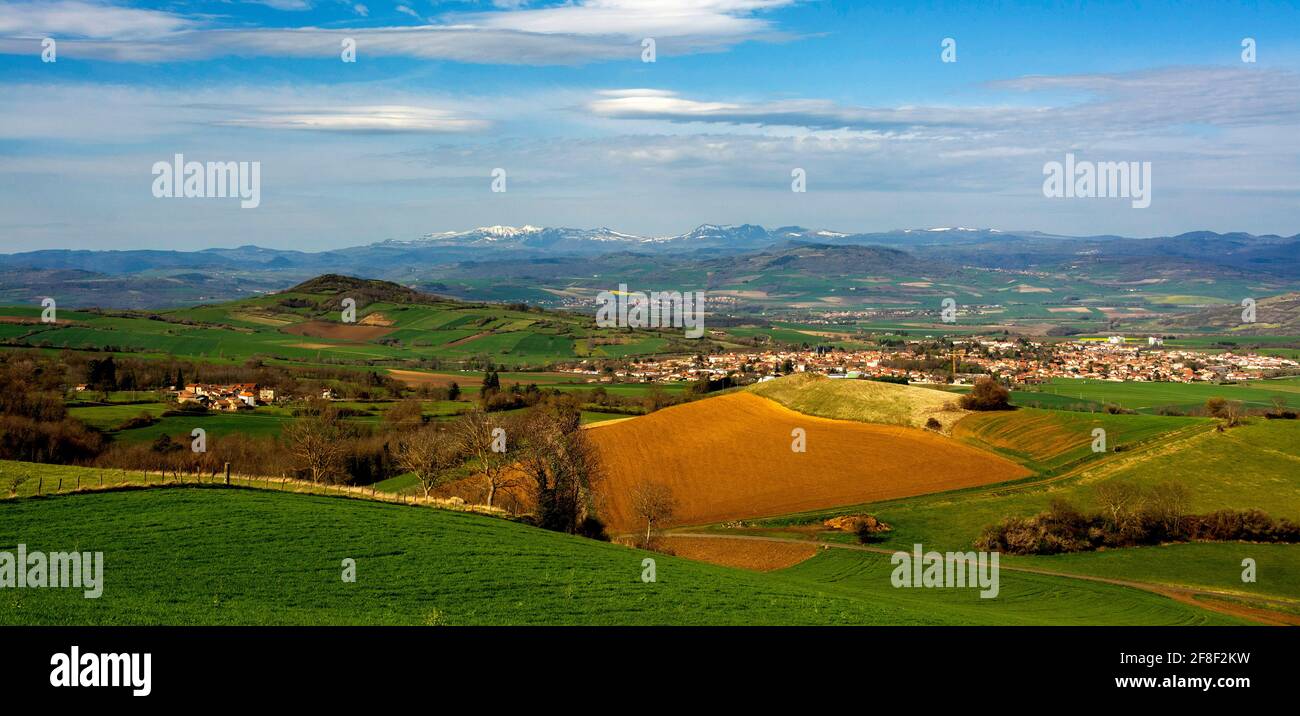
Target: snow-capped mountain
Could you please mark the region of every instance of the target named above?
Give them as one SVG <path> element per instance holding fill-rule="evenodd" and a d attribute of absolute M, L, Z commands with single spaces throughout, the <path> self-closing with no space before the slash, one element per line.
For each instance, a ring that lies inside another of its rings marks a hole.
<path fill-rule="evenodd" d="M 922 243 L 950 243 L 959 235 L 962 242 L 995 238 L 1003 234 L 1000 230 L 962 227 L 941 227 L 897 230 L 877 233 L 854 233 L 790 226 L 769 229 L 757 224 L 724 225 L 704 223 L 685 233 L 668 235 L 640 235 L 616 231 L 607 227 L 589 229 L 560 227 L 541 227 L 527 224 L 519 227 L 497 225 L 480 227 L 468 230 L 431 233 L 417 239 L 387 241 L 382 245 L 446 249 L 507 249 L 553 254 L 592 254 L 616 251 L 667 252 L 706 250 L 711 252 L 748 251 L 792 243 L 911 245 Z"/>
<path fill-rule="evenodd" d="M 798 227 L 785 227 L 772 231 L 756 224 L 726 225 L 703 224 L 686 233 L 662 236 L 648 236 L 625 233 L 605 227 L 590 229 L 525 225 L 519 227 L 495 225 L 468 230 L 431 233 L 414 240 L 391 240 L 383 244 L 393 246 L 421 246 L 540 249 L 556 252 L 574 252 L 632 250 L 652 251 L 663 250 L 686 250 L 711 248 L 751 249 L 791 240 L 813 240 L 846 236 L 836 232 L 816 232 Z"/>

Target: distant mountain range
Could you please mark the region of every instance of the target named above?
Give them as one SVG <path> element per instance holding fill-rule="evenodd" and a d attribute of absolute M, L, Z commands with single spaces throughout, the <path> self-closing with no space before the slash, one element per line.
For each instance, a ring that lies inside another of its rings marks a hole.
<path fill-rule="evenodd" d="M 0 255 L 0 303 L 25 303 L 49 295 L 61 296 L 68 306 L 102 305 L 123 308 L 149 308 L 225 300 L 285 288 L 316 275 L 338 273 L 388 280 L 465 298 L 493 300 L 528 300 L 566 289 L 578 279 L 617 280 L 620 276 L 696 285 L 707 275 L 710 286 L 724 279 L 789 288 L 804 278 L 821 280 L 949 275 L 968 270 L 1039 273 L 1115 286 L 1122 283 L 1188 283 L 1183 293 L 1206 296 L 1197 286 L 1251 287 L 1249 296 L 1300 289 L 1300 237 L 1200 231 L 1149 239 L 1108 235 L 1075 237 L 1038 232 L 959 227 L 920 228 L 871 233 L 852 233 L 788 226 L 770 229 L 755 224 L 727 225 L 704 224 L 676 236 L 642 236 L 602 227 L 592 229 L 530 226 L 490 226 L 318 252 L 245 246 L 194 251 L 139 250 L 101 251 L 52 249 Z"/>
<path fill-rule="evenodd" d="M 463 247 L 522 250 L 544 250 L 551 253 L 599 253 L 623 249 L 661 252 L 706 249 L 747 250 L 792 240 L 818 240 L 846 235 L 834 232 L 812 231 L 798 227 L 785 227 L 769 230 L 761 226 L 748 224 L 733 226 L 704 224 L 684 234 L 665 236 L 643 236 L 619 232 L 605 227 L 593 229 L 494 226 L 477 228 L 469 231 L 432 234 L 411 241 L 387 241 L 383 245 Z"/>

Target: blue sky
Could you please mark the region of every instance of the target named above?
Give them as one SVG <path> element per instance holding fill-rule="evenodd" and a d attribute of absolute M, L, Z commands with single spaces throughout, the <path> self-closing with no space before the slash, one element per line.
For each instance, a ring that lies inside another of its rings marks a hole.
<path fill-rule="evenodd" d="M 317 250 L 491 224 L 609 227 L 640 234 L 679 234 L 701 223 L 756 223 L 857 231 L 929 226 L 973 226 L 1086 234 L 1158 235 L 1196 229 L 1292 234 L 1300 231 L 1300 11 L 1294 3 L 887 3 L 775 0 L 570 0 L 564 3 L 313 0 L 126 2 L 0 2 L 0 252 L 51 248 L 197 248 L 246 244 Z M 263 199 L 255 210 L 223 199 L 161 200 L 151 195 L 152 165 L 179 152 L 194 161 L 260 161 Z M 1152 162 L 1152 201 L 1145 210 L 1113 198 L 1055 199 L 1042 196 L 1043 166 L 1069 152 L 1088 160 Z M 489 191 L 494 168 L 507 170 L 507 192 Z M 789 191 L 793 168 L 806 170 L 807 192 Z M 357 62 L 340 61 L 342 40 L 356 40 Z M 942 39 L 956 40 L 956 62 L 941 62 Z M 42 38 L 56 41 L 57 62 L 42 62 Z M 643 38 L 656 40 L 656 62 L 641 61 Z M 1255 40 L 1256 62 L 1242 62 L 1242 38 Z"/>

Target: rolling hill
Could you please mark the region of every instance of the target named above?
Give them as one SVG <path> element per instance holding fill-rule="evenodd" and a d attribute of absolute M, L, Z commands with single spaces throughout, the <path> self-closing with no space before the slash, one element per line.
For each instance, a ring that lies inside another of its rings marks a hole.
<path fill-rule="evenodd" d="M 908 496 L 1013 480 L 1030 475 L 1030 471 L 1006 459 L 922 429 L 822 418 L 793 411 L 774 401 L 741 391 L 664 409 L 646 416 L 589 427 L 607 472 L 600 492 L 606 500 L 602 512 L 616 529 L 635 529 L 637 522 L 631 507 L 631 490 L 640 480 L 659 481 L 670 486 L 679 505 L 673 524 L 690 525 L 766 516 Z M 799 428 L 806 434 L 806 452 L 794 451 L 792 431 Z"/>
<path fill-rule="evenodd" d="M 169 354 L 211 361 L 240 361 L 257 356 L 269 361 L 327 362 L 414 367 L 423 359 L 461 360 L 486 356 L 499 366 L 536 367 L 564 359 L 646 354 L 664 351 L 680 335 L 634 330 L 598 329 L 588 315 L 497 304 L 468 303 L 422 293 L 398 284 L 331 274 L 315 278 L 281 292 L 228 302 L 157 311 L 79 311 L 60 309 L 57 324 L 40 323 L 40 305 L 0 308 L 0 343 L 11 346 L 108 350 L 117 352 Z M 355 323 L 343 323 L 341 310 L 346 297 L 356 301 Z"/>
<path fill-rule="evenodd" d="M 1239 622 L 1146 592 L 1114 585 L 1003 571 L 999 599 L 981 600 L 974 590 L 898 590 L 890 586 L 888 558 L 862 553 L 820 554 L 791 569 L 763 574 L 719 567 L 560 534 L 480 515 L 346 499 L 237 489 L 192 487 L 110 492 L 0 501 L 0 549 L 13 549 L 20 541 L 32 550 L 91 549 L 104 552 L 103 596 L 89 600 L 73 589 L 17 589 L 0 591 L 0 624 L 113 625 L 167 624 L 176 625 L 559 625 L 744 624 L 749 625 L 980 624 L 1231 624 Z M 356 582 L 341 581 L 343 559 L 356 560 Z M 656 580 L 643 583 L 643 558 L 656 560 Z"/>
<path fill-rule="evenodd" d="M 1199 328 L 1218 329 L 1226 332 L 1246 335 L 1263 334 L 1300 334 L 1300 291 L 1274 296 L 1256 297 L 1255 322 L 1243 321 L 1243 307 L 1239 303 L 1211 307 L 1188 314 L 1169 318 L 1161 322 L 1162 326 L 1171 329 L 1192 329 Z"/>
<path fill-rule="evenodd" d="M 1105 452 L 1132 448 L 1135 443 L 1156 439 L 1177 431 L 1208 430 L 1212 421 L 1208 419 L 1107 414 L 1021 408 L 1014 411 L 973 413 L 956 422 L 953 432 L 954 437 L 979 447 L 992 450 L 1040 471 L 1055 471 L 1098 456 L 1093 450 L 1094 430 L 1102 429 L 1105 436 Z"/>
<path fill-rule="evenodd" d="M 875 381 L 830 379 L 818 374 L 800 373 L 774 380 L 750 385 L 747 390 L 800 413 L 838 420 L 847 420 L 924 428 L 931 417 L 939 422 L 943 432 L 949 432 L 954 424 L 970 412 L 957 407 L 957 395 L 939 390 Z"/>

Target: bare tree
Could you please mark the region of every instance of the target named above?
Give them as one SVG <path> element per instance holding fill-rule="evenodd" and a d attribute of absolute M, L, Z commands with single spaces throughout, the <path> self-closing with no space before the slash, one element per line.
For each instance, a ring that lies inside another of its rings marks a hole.
<path fill-rule="evenodd" d="M 428 498 L 433 490 L 449 481 L 453 475 L 452 470 L 461 463 L 461 455 L 454 437 L 446 431 L 442 430 L 434 423 L 420 428 L 405 435 L 399 440 L 395 456 L 397 464 L 403 469 L 414 474 L 418 481 L 425 497 Z"/>
<path fill-rule="evenodd" d="M 1179 533 L 1183 520 L 1190 510 L 1191 498 L 1190 493 L 1183 483 L 1172 481 L 1164 481 L 1154 486 L 1148 493 L 1147 508 L 1152 518 L 1160 522 L 1164 528 L 1167 535 L 1175 536 Z"/>
<path fill-rule="evenodd" d="M 1241 424 L 1244 411 L 1243 401 L 1225 399 L 1221 397 L 1212 397 L 1205 402 L 1205 409 L 1208 414 L 1224 421 L 1227 427 L 1235 427 Z"/>
<path fill-rule="evenodd" d="M 647 524 L 645 539 L 646 546 L 650 544 L 653 529 L 655 525 L 662 523 L 672 518 L 677 508 L 677 503 L 670 487 L 663 483 L 651 481 L 642 481 L 634 485 L 630 494 L 634 513 Z"/>
<path fill-rule="evenodd" d="M 1122 531 L 1131 523 L 1132 518 L 1141 506 L 1142 494 L 1140 488 L 1135 484 L 1119 480 L 1112 480 L 1098 484 L 1094 490 L 1094 496 L 1100 508 L 1108 517 L 1115 528 Z"/>
<path fill-rule="evenodd" d="M 472 459 L 482 478 L 486 491 L 486 505 L 492 507 L 497 492 L 518 487 L 514 466 L 515 440 L 519 439 L 501 420 L 477 407 L 454 424 L 453 430 L 461 451 Z"/>
<path fill-rule="evenodd" d="M 560 400 L 539 405 L 526 415 L 518 428 L 521 434 L 518 465 L 528 478 L 537 508 L 540 527 L 577 534 L 580 526 L 593 512 L 597 486 L 604 475 L 598 452 L 586 431 L 580 428 L 579 414 L 572 401 Z"/>
<path fill-rule="evenodd" d="M 395 429 L 408 429 L 424 425 L 423 407 L 420 400 L 413 398 L 409 398 L 400 401 L 391 406 L 383 415 L 383 422 L 388 426 Z"/>
<path fill-rule="evenodd" d="M 319 483 L 328 482 L 342 474 L 343 470 L 343 460 L 346 447 L 343 439 L 345 431 L 337 411 L 327 404 L 313 403 L 304 415 L 296 419 L 285 428 L 282 434 L 297 467 L 307 473 L 310 480 Z"/>

